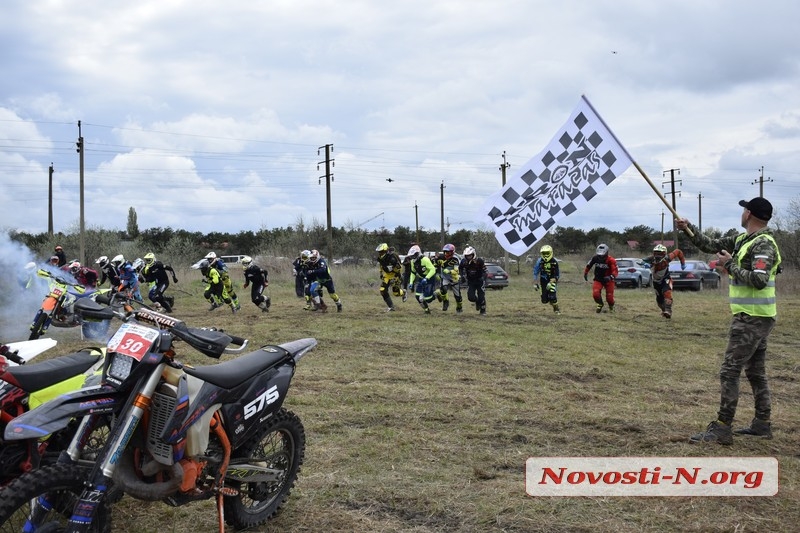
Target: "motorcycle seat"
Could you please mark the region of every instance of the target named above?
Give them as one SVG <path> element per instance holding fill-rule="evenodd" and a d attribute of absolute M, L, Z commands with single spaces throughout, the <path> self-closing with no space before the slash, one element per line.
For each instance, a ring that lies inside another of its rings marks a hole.
<path fill-rule="evenodd" d="M 33 393 L 80 374 L 86 371 L 99 361 L 102 356 L 100 353 L 92 353 L 81 351 L 41 362 L 11 367 L 6 371 L 6 381 L 29 393 Z"/>
<path fill-rule="evenodd" d="M 265 346 L 258 350 L 219 364 L 197 367 L 187 367 L 183 369 L 186 373 L 202 380 L 226 389 L 234 388 L 253 376 L 273 366 L 290 359 L 288 351 L 278 346 Z"/>
<path fill-rule="evenodd" d="M 78 300 L 73 307 L 75 313 L 85 318 L 104 320 L 109 320 L 115 317 L 114 310 L 110 307 L 101 305 L 95 301 L 87 298 Z"/>

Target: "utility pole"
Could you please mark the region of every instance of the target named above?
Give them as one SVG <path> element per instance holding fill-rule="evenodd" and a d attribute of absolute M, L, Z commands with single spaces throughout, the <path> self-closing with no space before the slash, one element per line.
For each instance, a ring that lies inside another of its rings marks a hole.
<path fill-rule="evenodd" d="M 506 160 L 506 153 L 507 152 L 503 151 L 502 155 L 503 163 L 499 166 L 501 173 L 501 183 L 504 188 L 506 184 L 506 170 L 511 166 Z M 504 261 L 503 268 L 508 269 L 509 259 L 509 253 L 506 251 L 504 251 Z"/>
<path fill-rule="evenodd" d="M 703 196 L 700 192 L 698 195 L 698 233 L 702 233 L 702 200 Z"/>
<path fill-rule="evenodd" d="M 676 191 L 679 196 L 680 192 L 675 190 L 675 185 L 676 181 L 680 184 L 682 184 L 682 180 L 675 180 L 675 174 L 680 175 L 680 169 L 671 169 L 662 172 L 662 176 L 669 173 L 670 177 L 669 181 L 662 182 L 662 186 L 666 183 L 671 183 L 671 204 L 674 212 L 677 212 L 676 205 Z M 678 230 L 673 221 L 674 237 L 674 247 L 678 248 Z"/>
<path fill-rule="evenodd" d="M 444 189 L 446 188 L 444 184 L 444 179 L 440 186 L 440 204 L 441 218 L 441 237 L 440 250 L 444 247 L 445 241 L 445 227 L 444 204 Z"/>
<path fill-rule="evenodd" d="M 52 238 L 54 234 L 53 217 L 53 182 L 54 166 L 52 162 L 49 168 L 49 177 L 48 200 L 48 235 Z"/>
<path fill-rule="evenodd" d="M 415 213 L 415 218 L 416 240 L 416 245 L 420 245 L 419 231 L 418 212 L 418 206 L 416 200 L 414 205 Z"/>
<path fill-rule="evenodd" d="M 773 181 L 770 177 L 764 178 L 764 166 L 760 166 L 760 176 L 758 180 L 754 180 L 751 184 L 759 183 L 759 196 L 764 198 L 764 182 L 771 182 Z"/>
<path fill-rule="evenodd" d="M 320 149 L 325 148 L 325 160 L 317 163 L 317 170 L 319 170 L 319 165 L 325 162 L 326 194 L 327 226 L 327 256 L 329 261 L 333 261 L 332 230 L 331 186 L 333 179 L 333 175 L 331 171 L 332 166 L 335 166 L 334 161 L 331 157 L 331 153 L 333 150 L 333 144 L 327 144 L 318 148 L 318 155 L 320 155 Z M 321 183 L 322 175 L 318 180 L 318 184 Z"/>
<path fill-rule="evenodd" d="M 77 143 L 77 151 L 79 155 L 79 171 L 80 181 L 79 185 L 80 191 L 80 219 L 79 260 L 81 264 L 85 264 L 85 229 L 84 206 L 84 141 L 81 130 L 81 121 L 77 122 L 79 135 Z"/>

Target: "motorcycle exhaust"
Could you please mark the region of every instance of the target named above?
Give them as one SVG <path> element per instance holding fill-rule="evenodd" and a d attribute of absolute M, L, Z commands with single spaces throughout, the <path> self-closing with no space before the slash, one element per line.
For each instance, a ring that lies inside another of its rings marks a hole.
<path fill-rule="evenodd" d="M 141 480 L 135 473 L 132 449 L 128 449 L 122 456 L 113 477 L 114 482 L 121 490 L 135 498 L 147 501 L 159 501 L 177 492 L 183 481 L 184 472 L 180 463 L 173 464 L 169 469 L 170 479 L 166 481 L 149 483 Z"/>

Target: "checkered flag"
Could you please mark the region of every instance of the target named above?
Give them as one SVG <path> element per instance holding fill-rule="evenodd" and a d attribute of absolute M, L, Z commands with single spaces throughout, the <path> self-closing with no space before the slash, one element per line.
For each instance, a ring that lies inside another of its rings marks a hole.
<path fill-rule="evenodd" d="M 571 214 L 593 198 L 632 164 L 632 159 L 583 95 L 578 105 L 544 150 L 532 158 L 503 188 L 488 199 L 481 208 L 481 219 L 488 220 L 495 232 L 497 240 L 506 251 L 518 256 L 523 255 L 537 242 L 562 218 Z"/>

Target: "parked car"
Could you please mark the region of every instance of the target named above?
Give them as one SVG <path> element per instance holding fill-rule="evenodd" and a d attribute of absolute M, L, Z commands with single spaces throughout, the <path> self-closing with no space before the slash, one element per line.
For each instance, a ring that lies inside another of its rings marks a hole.
<path fill-rule="evenodd" d="M 630 286 L 635 288 L 648 287 L 652 284 L 652 273 L 648 265 L 641 258 L 617 258 L 618 274 L 615 280 L 616 287 L 626 286 Z"/>
<path fill-rule="evenodd" d="M 501 290 L 509 285 L 509 277 L 506 271 L 499 265 L 495 263 L 485 263 L 487 270 L 486 289 Z M 464 289 L 467 285 L 466 281 L 462 281 L 461 286 Z"/>
<path fill-rule="evenodd" d="M 506 271 L 499 265 L 491 263 L 486 263 L 487 273 L 486 288 L 494 290 L 501 290 L 509 285 L 509 277 Z"/>
<path fill-rule="evenodd" d="M 706 262 L 698 260 L 687 260 L 685 270 L 682 270 L 679 261 L 674 261 L 670 263 L 670 274 L 674 289 L 688 289 L 698 291 L 707 288 L 719 288 L 720 284 L 720 274 L 709 266 Z"/>

